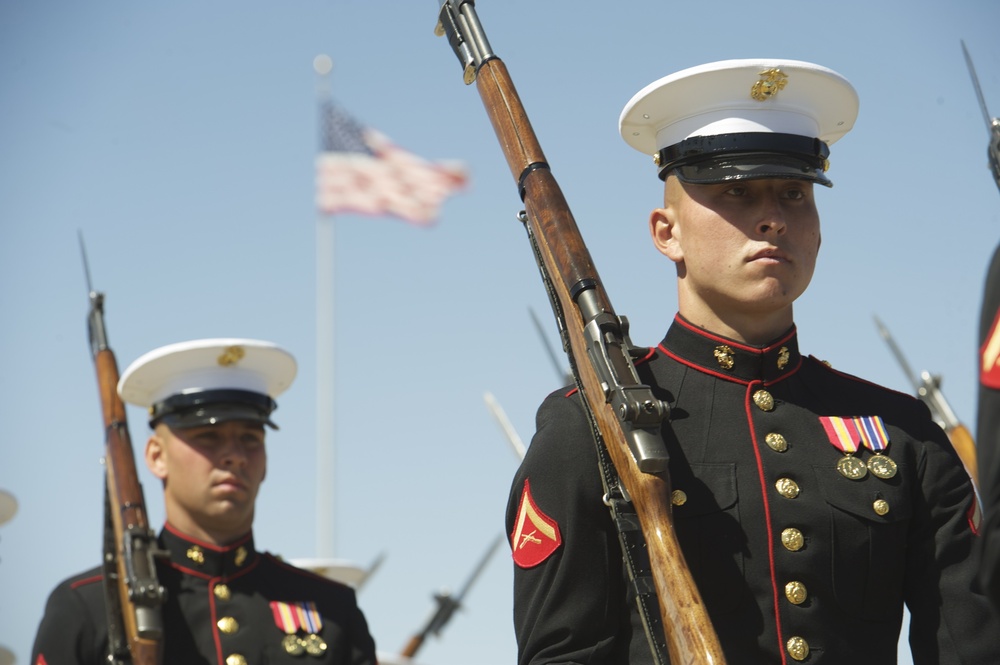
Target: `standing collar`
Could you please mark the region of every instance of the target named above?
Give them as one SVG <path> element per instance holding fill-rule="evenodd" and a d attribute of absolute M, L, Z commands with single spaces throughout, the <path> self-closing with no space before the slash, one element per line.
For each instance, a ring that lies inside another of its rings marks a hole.
<path fill-rule="evenodd" d="M 708 373 L 741 383 L 760 381 L 766 384 L 775 382 L 795 372 L 801 364 L 802 359 L 798 348 L 796 330 L 794 325 L 781 336 L 764 346 L 751 346 L 698 328 L 678 314 L 659 347 L 660 351 L 687 365 Z"/>
<path fill-rule="evenodd" d="M 183 569 L 189 573 L 208 578 L 229 578 L 248 570 L 256 563 L 258 555 L 254 547 L 252 532 L 226 546 L 214 545 L 189 537 L 167 523 L 160 534 L 161 545 L 168 550 L 171 563 L 174 567 Z"/>

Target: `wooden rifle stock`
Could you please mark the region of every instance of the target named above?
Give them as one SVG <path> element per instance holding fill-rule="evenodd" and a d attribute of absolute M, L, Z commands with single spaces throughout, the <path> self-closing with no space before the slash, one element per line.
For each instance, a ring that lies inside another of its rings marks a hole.
<path fill-rule="evenodd" d="M 975 442 L 969 430 L 963 424 L 959 424 L 945 429 L 953 447 L 959 456 L 978 492 L 979 486 L 978 464 L 977 459 Z"/>
<path fill-rule="evenodd" d="M 447 0 L 442 7 L 437 33 L 446 35 L 465 69 L 465 83 L 475 82 L 525 205 L 525 221 L 542 273 L 546 276 L 576 379 L 619 477 L 636 510 L 646 542 L 670 659 L 672 665 L 721 664 L 725 662 L 721 647 L 675 535 L 670 507 L 670 488 L 666 451 L 658 430 L 668 411 L 639 381 L 628 352 L 631 345 L 626 336 L 627 322 L 616 316 L 560 188 L 553 177 L 504 63 L 492 53 L 470 0 Z"/>
<path fill-rule="evenodd" d="M 157 580 L 155 557 L 160 555 L 155 535 L 149 527 L 142 490 L 137 474 L 124 405 L 117 391 L 119 376 L 116 359 L 107 343 L 103 313 L 103 294 L 90 291 L 89 336 L 96 373 L 106 439 L 105 462 L 107 472 L 105 554 L 104 567 L 109 626 L 109 662 L 139 665 L 159 665 L 162 658 L 163 625 L 160 609 L 165 593 Z"/>

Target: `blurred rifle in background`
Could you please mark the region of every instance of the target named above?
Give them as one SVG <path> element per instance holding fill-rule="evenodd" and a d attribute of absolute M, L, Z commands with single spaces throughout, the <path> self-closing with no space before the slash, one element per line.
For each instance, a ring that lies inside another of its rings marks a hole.
<path fill-rule="evenodd" d="M 96 370 L 106 447 L 104 461 L 106 466 L 105 519 L 103 571 L 108 615 L 109 665 L 158 665 L 162 660 L 163 630 L 161 607 L 166 593 L 157 578 L 155 558 L 161 554 L 155 534 L 149 526 L 142 489 L 137 474 L 124 405 L 117 391 L 119 376 L 116 359 L 108 343 L 104 320 L 104 294 L 92 290 L 82 234 L 80 240 L 90 302 L 88 321 L 89 340 Z"/>
<path fill-rule="evenodd" d="M 434 594 L 434 598 L 438 605 L 421 630 L 412 637 L 400 654 L 407 658 L 413 658 L 423 644 L 427 636 L 432 634 L 438 635 L 451 618 L 455 611 L 461 607 L 461 602 L 486 565 L 493 552 L 498 548 L 504 537 L 498 536 L 491 544 L 457 595 L 453 595 L 447 591 Z"/>
<path fill-rule="evenodd" d="M 930 410 L 933 418 L 946 433 L 964 465 L 977 490 L 979 486 L 977 458 L 974 440 L 970 432 L 957 417 L 941 390 L 941 378 L 924 371 L 917 375 L 910 367 L 904 356 L 887 329 L 876 315 L 874 319 L 880 334 L 887 343 L 914 388 L 917 397 L 926 403 Z"/>
<path fill-rule="evenodd" d="M 988 153 L 989 165 L 998 188 L 1000 188 L 1000 118 L 989 115 L 982 91 L 971 59 L 963 40 L 961 43 L 967 66 L 971 75 L 978 102 L 986 124 L 989 136 Z"/>

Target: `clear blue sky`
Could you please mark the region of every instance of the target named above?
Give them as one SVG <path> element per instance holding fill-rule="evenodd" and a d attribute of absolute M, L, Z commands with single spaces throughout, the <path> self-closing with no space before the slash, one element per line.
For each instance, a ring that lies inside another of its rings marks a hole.
<path fill-rule="evenodd" d="M 316 409 L 336 409 L 336 554 L 362 565 L 387 556 L 359 597 L 381 650 L 398 651 L 432 611 L 434 590 L 458 587 L 503 526 L 504 503 L 517 460 L 484 404 L 483 392 L 494 393 L 524 439 L 531 437 L 535 407 L 559 380 L 528 313 L 533 310 L 555 331 L 529 248 L 517 221 L 517 193 L 475 89 L 467 88 L 446 41 L 435 37 L 436 1 L 161 2 L 0 2 L 0 378 L 0 487 L 18 497 L 20 511 L 0 529 L 0 642 L 26 662 L 47 593 L 61 578 L 98 563 L 100 548 L 103 439 L 84 321 L 88 302 L 76 232 L 85 236 L 94 286 L 106 293 L 109 336 L 121 369 L 147 350 L 172 342 L 210 336 L 256 337 L 280 342 L 300 359 L 300 377 L 281 400 L 255 532 L 260 547 L 290 558 L 316 554 Z M 825 238 L 813 286 L 796 307 L 802 348 L 841 369 L 905 391 L 911 387 L 873 325 L 873 313 L 885 322 L 915 368 L 943 374 L 945 393 L 964 422 L 974 421 L 976 324 L 985 266 L 1000 236 L 1000 198 L 986 166 L 987 135 L 959 44 L 965 39 L 993 115 L 1000 115 L 1000 7 L 972 0 L 811 3 L 793 1 L 723 2 L 481 0 L 477 7 L 493 46 L 509 69 L 618 312 L 630 317 L 634 342 L 655 344 L 676 310 L 673 270 L 646 239 L 646 217 L 662 195 L 651 164 L 619 139 L 616 120 L 624 103 L 647 82 L 688 66 L 736 57 L 782 57 L 814 61 L 842 72 L 858 87 L 862 106 L 855 130 L 832 149 L 833 190 L 818 193 Z M 447 202 L 437 226 L 421 230 L 392 219 L 336 218 L 336 405 L 316 405 L 316 215 L 313 204 L 313 160 L 317 146 L 316 54 L 333 58 L 332 94 L 355 117 L 427 159 L 462 159 L 471 170 L 472 186 Z M 502 664 L 513 661 L 509 554 L 496 553 L 441 639 L 431 638 L 417 659 L 428 665 Z M 154 525 L 163 519 L 158 487 L 143 467 L 142 477 Z M 141 412 L 129 411 L 132 439 L 140 450 L 148 432 Z"/>

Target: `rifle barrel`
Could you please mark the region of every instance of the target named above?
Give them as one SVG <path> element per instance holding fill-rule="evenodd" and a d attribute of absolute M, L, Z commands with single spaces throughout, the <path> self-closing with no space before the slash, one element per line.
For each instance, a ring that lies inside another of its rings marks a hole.
<path fill-rule="evenodd" d="M 106 583 L 116 583 L 116 593 L 109 588 L 108 593 L 117 596 L 108 604 L 121 614 L 109 620 L 110 662 L 121 662 L 123 647 L 117 641 L 123 639 L 132 663 L 136 665 L 159 665 L 162 657 L 163 627 L 160 609 L 165 593 L 157 580 L 155 557 L 160 554 L 155 537 L 148 523 L 142 489 L 137 474 L 125 407 L 117 392 L 119 375 L 116 358 L 108 343 L 103 310 L 104 294 L 91 289 L 89 271 L 81 233 L 80 237 L 89 294 L 88 333 L 96 374 L 105 437 L 106 499 L 110 530 L 105 539 L 109 549 L 105 555 L 115 560 L 107 565 L 107 573 L 116 579 L 106 579 Z"/>

